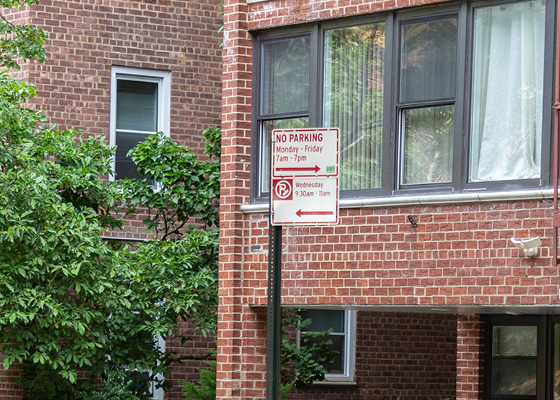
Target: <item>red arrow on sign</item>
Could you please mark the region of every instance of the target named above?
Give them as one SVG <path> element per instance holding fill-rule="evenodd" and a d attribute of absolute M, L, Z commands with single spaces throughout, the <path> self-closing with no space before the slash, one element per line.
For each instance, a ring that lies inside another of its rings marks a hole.
<path fill-rule="evenodd" d="M 308 215 L 331 215 L 335 214 L 331 211 L 302 211 L 301 209 L 296 212 L 296 216 L 297 214 L 299 218 L 300 217 Z"/>
<path fill-rule="evenodd" d="M 316 164 L 315 167 L 295 167 L 287 168 L 289 167 L 281 168 L 275 168 L 276 171 L 281 172 L 306 172 L 308 171 L 316 173 L 321 169 Z"/>

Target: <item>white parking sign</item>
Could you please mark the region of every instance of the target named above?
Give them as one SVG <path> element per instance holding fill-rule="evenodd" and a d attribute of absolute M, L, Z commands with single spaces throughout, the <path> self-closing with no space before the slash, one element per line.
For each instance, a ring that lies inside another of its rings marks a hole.
<path fill-rule="evenodd" d="M 335 128 L 308 128 L 304 129 L 273 130 L 271 199 L 272 219 L 272 225 L 325 224 L 338 224 L 338 207 L 339 193 L 338 184 L 339 162 L 339 130 Z"/>

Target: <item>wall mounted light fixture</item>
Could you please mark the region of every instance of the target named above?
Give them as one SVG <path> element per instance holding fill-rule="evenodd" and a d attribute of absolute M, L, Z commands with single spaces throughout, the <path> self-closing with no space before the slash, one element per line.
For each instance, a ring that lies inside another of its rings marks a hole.
<path fill-rule="evenodd" d="M 526 239 L 517 239 L 514 237 L 512 237 L 511 240 L 514 245 L 519 249 L 523 249 L 526 257 L 536 257 L 538 254 L 538 248 L 542 243 L 539 237 L 532 238 Z"/>

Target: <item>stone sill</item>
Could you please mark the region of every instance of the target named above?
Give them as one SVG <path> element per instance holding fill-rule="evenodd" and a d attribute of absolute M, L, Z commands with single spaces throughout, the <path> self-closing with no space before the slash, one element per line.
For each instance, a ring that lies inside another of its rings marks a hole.
<path fill-rule="evenodd" d="M 357 382 L 353 381 L 314 381 L 311 387 L 337 387 L 346 386 L 344 387 L 353 386 L 357 386 Z"/>
<path fill-rule="evenodd" d="M 371 198 L 366 198 L 344 199 L 339 200 L 339 208 L 343 209 L 358 208 L 373 208 L 403 206 L 418 205 L 464 204 L 468 203 L 491 202 L 552 199 L 554 195 L 554 189 L 540 189 L 536 190 L 529 190 L 507 191 L 466 193 L 448 194 L 440 194 L 416 196 L 398 196 Z M 241 205 L 242 212 L 247 214 L 256 213 L 268 213 L 269 209 L 269 203 L 249 203 Z"/>

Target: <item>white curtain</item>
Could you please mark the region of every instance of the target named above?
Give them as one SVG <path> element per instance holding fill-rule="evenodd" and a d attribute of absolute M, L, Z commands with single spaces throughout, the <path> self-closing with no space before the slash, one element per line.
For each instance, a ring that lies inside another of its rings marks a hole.
<path fill-rule="evenodd" d="M 540 178 L 543 89 L 545 5 L 545 0 L 527 2 L 480 8 L 475 11 L 471 124 L 470 181 L 491 181 Z"/>

